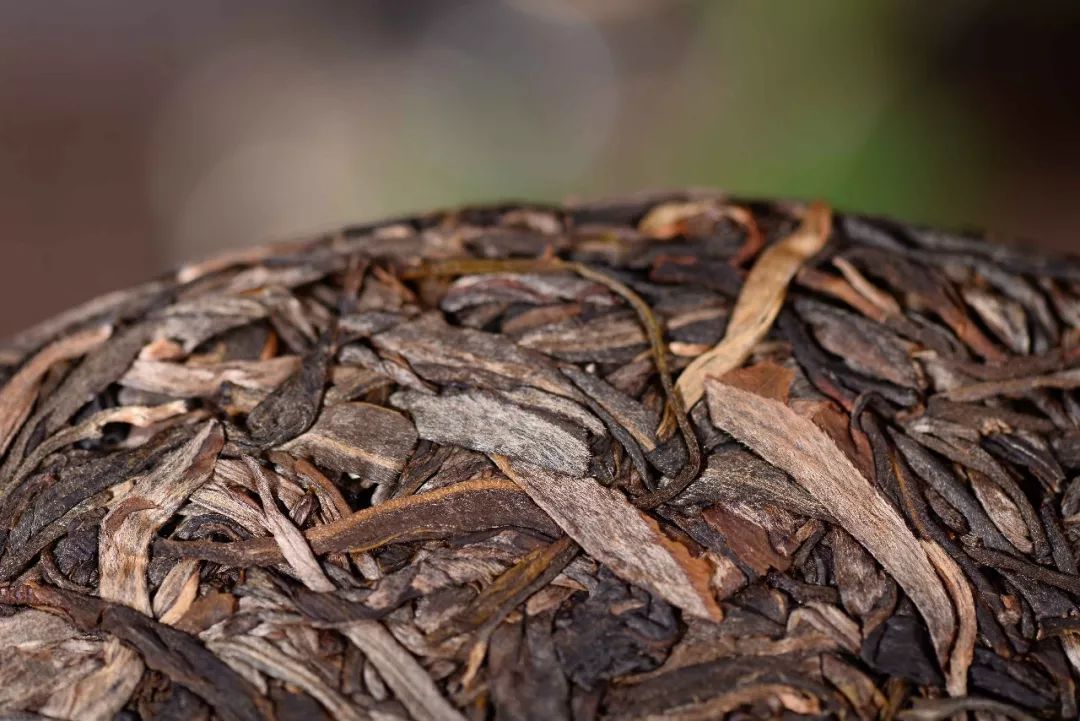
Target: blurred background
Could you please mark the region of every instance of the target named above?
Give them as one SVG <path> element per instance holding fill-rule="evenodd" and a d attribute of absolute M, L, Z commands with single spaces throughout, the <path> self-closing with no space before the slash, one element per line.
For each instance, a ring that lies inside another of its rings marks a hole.
<path fill-rule="evenodd" d="M 952 226 L 979 226 L 1061 250 L 1080 250 L 1080 164 L 1077 32 L 1080 28 L 1080 3 L 910 2 L 889 1 L 727 2 L 720 0 L 388 0 L 384 2 L 69 0 L 35 3 L 0 0 L 0 335 L 7 334 L 93 295 L 146 279 L 180 263 L 236 246 L 291 237 L 432 206 L 515 198 L 548 200 L 688 185 L 713 185 L 742 194 L 826 198 L 839 207 Z"/>

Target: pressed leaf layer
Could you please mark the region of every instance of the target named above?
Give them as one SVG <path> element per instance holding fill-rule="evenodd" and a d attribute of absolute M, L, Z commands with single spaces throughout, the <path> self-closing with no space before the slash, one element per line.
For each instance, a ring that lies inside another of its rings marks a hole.
<path fill-rule="evenodd" d="M 381 720 L 814 719 L 1076 718 L 1080 657 L 1080 401 L 1080 263 L 985 243 L 980 239 L 832 211 L 822 204 L 744 202 L 697 191 L 563 207 L 509 206 L 434 213 L 221 256 L 129 291 L 118 291 L 22 333 L 0 349 L 0 717 L 17 719 Z"/>

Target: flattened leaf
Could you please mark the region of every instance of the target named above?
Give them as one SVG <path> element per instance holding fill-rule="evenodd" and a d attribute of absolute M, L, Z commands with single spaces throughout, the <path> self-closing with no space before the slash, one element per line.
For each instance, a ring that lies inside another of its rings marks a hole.
<path fill-rule="evenodd" d="M 489 529 L 513 526 L 533 529 L 549 536 L 558 535 L 558 528 L 518 485 L 505 480 L 465 481 L 424 493 L 392 499 L 377 506 L 363 509 L 337 521 L 309 529 L 304 533 L 315 554 L 370 550 L 392 543 L 453 537 Z M 273 538 L 258 538 L 234 542 L 184 541 L 166 539 L 158 542 L 155 547 L 182 557 L 200 558 L 238 567 L 279 563 L 285 559 Z"/>
<path fill-rule="evenodd" d="M 282 446 L 284 450 L 299 456 L 311 458 L 318 467 L 338 472 L 354 474 L 381 484 L 394 481 L 402 471 L 417 442 L 416 428 L 403 415 L 391 409 L 366 403 L 344 403 L 325 407 L 310 430 Z"/>
<path fill-rule="evenodd" d="M 379 621 L 361 620 L 343 625 L 340 631 L 367 656 L 407 709 L 412 717 L 418 721 L 464 721 L 464 717 L 443 697 L 435 683 L 424 669 L 394 638 Z"/>
<path fill-rule="evenodd" d="M 332 344 L 333 331 L 327 331 L 315 347 L 305 357 L 299 369 L 287 379 L 256 406 L 247 417 L 246 424 L 252 441 L 264 448 L 278 445 L 292 439 L 310 428 L 315 421 L 318 413 L 327 379 L 330 355 L 333 351 Z"/>
<path fill-rule="evenodd" d="M 223 384 L 227 382 L 241 387 L 266 391 L 275 388 L 286 380 L 299 366 L 300 360 L 295 356 L 281 356 L 269 360 L 251 361 L 234 361 L 202 366 L 192 366 L 164 361 L 136 360 L 119 380 L 120 385 L 142 391 L 176 397 L 210 397 L 216 395 Z"/>
<path fill-rule="evenodd" d="M 598 305 L 609 306 L 615 302 L 610 292 L 601 285 L 571 274 L 497 274 L 463 276 L 452 283 L 440 305 L 446 312 L 456 312 L 469 307 L 485 303 L 525 303 L 535 305 L 546 305 L 561 301 L 587 302 Z"/>
<path fill-rule="evenodd" d="M 722 378 L 725 383 L 733 386 L 782 403 L 787 403 L 790 392 L 790 387 L 794 379 L 794 372 L 787 368 L 771 362 L 764 362 L 751 366 L 732 370 L 724 374 Z"/>
<path fill-rule="evenodd" d="M 1034 550 L 1024 519 L 1017 507 L 1003 490 L 985 475 L 976 471 L 970 471 L 968 475 L 975 495 L 993 523 L 1015 548 L 1023 553 L 1030 553 Z"/>
<path fill-rule="evenodd" d="M 850 367 L 871 377 L 879 378 L 903 387 L 918 388 L 918 380 L 909 352 L 910 344 L 906 344 L 886 327 L 855 314 L 810 299 L 801 299 L 794 303 L 799 315 L 813 327 L 814 335 L 825 349 L 841 358 Z"/>
<path fill-rule="evenodd" d="M 926 621 L 940 661 L 945 662 L 955 631 L 955 618 L 950 600 L 926 554 L 899 514 L 870 484 L 824 432 L 785 405 L 709 379 L 709 410 L 714 423 L 747 445 L 772 464 L 786 471 L 828 509 L 842 527 L 864 546 L 894 578 L 916 605 Z"/>
<path fill-rule="evenodd" d="M 210 420 L 189 443 L 165 457 L 155 470 L 137 482 L 130 493 L 102 519 L 99 558 L 100 575 L 99 594 L 104 600 L 125 604 L 138 612 L 130 615 L 141 618 L 153 615 L 147 574 L 151 538 L 167 522 L 191 493 L 209 477 L 224 439 L 220 424 Z M 136 652 L 113 639 L 107 645 L 106 662 L 103 667 L 60 694 L 57 700 L 73 718 L 100 719 L 111 718 L 126 703 L 142 673 L 143 664 Z"/>
<path fill-rule="evenodd" d="M 490 392 L 472 390 L 435 396 L 409 391 L 396 392 L 390 399 L 391 404 L 411 412 L 421 438 L 445 444 L 454 444 L 480 451 L 519 458 L 558 472 L 583 476 L 588 472 L 590 454 L 584 431 L 574 426 L 558 423 L 549 417 L 514 404 Z"/>
<path fill-rule="evenodd" d="M 947 399 L 956 402 L 968 402 L 979 401 L 999 396 L 1023 396 L 1039 389 L 1074 389 L 1080 387 L 1080 367 L 1043 375 L 979 382 L 950 389 L 940 395 Z"/>
<path fill-rule="evenodd" d="M 870 556 L 848 533 L 839 528 L 833 528 L 830 534 L 830 542 L 833 550 L 834 574 L 844 608 L 850 613 L 863 618 L 870 614 L 877 602 L 888 590 L 887 582 Z"/>
<path fill-rule="evenodd" d="M 107 600 L 126 604 L 147 615 L 152 615 L 146 571 L 149 560 L 149 548 L 152 537 L 171 517 L 192 492 L 210 477 L 219 451 L 225 441 L 220 425 L 215 421 L 210 421 L 187 444 L 165 457 L 154 471 L 138 481 L 129 493 L 102 521 L 102 534 L 99 563 L 101 572 L 100 595 Z"/>
<path fill-rule="evenodd" d="M 345 697 L 327 684 L 319 675 L 300 660 L 264 638 L 248 636 L 237 636 L 210 643 L 210 650 L 224 660 L 243 664 L 279 680 L 292 687 L 302 690 L 331 713 L 335 721 L 365 721 L 370 718 Z M 306 713 L 305 718 L 312 718 L 312 712 L 319 709 L 313 702 L 313 708 Z M 279 719 L 282 714 L 279 705 Z M 298 718 L 295 714 L 288 718 Z"/>
<path fill-rule="evenodd" d="M 579 362 L 628 362 L 648 347 L 648 339 L 637 317 L 620 309 L 586 320 L 572 318 L 528 331 L 517 340 L 520 345 L 566 361 Z"/>
<path fill-rule="evenodd" d="M 275 718 L 272 704 L 240 676 L 189 634 L 158 622 L 124 605 L 109 603 L 100 599 L 46 586 L 0 587 L 0 603 L 38 606 L 69 619 L 82 630 L 100 630 L 123 642 L 122 649 L 143 658 L 149 667 L 162 673 L 176 683 L 188 688 L 212 706 L 223 721 L 269 721 Z M 89 719 L 90 715 L 67 711 L 66 718 Z M 44 707 L 41 711 L 51 718 L 58 711 L 46 711 Z M 90 686 L 90 693 L 104 691 Z M 103 717 L 111 720 L 113 715 Z"/>
<path fill-rule="evenodd" d="M 482 590 L 451 622 L 435 631 L 431 636 L 432 641 L 439 642 L 453 635 L 482 628 L 489 631 L 502 621 L 511 610 L 538 590 L 546 585 L 572 560 L 579 550 L 576 544 L 568 537 L 564 537 L 544 546 L 534 549 Z"/>
<path fill-rule="evenodd" d="M 526 384 L 559 395 L 574 397 L 573 387 L 540 353 L 520 347 L 507 337 L 466 328 L 458 328 L 448 325 L 438 313 L 431 313 L 374 336 L 372 341 L 378 349 L 403 356 L 421 377 L 437 383 L 464 382 L 504 390 L 512 390 L 519 385 Z"/>
<path fill-rule="evenodd" d="M 267 315 L 267 309 L 263 304 L 251 298 L 216 293 L 181 301 L 154 314 L 157 324 L 156 335 L 160 338 L 168 338 L 180 340 L 186 352 L 190 352 L 203 342 L 219 334 L 263 318 Z"/>
<path fill-rule="evenodd" d="M 123 375 L 147 340 L 153 328 L 148 323 L 131 327 L 116 334 L 106 343 L 97 347 L 85 357 L 52 394 L 36 415 L 46 417 L 46 432 L 50 435 L 61 427 L 84 405 Z"/>
<path fill-rule="evenodd" d="M 702 473 L 672 504 L 677 506 L 708 505 L 715 503 L 772 503 L 801 515 L 824 519 L 832 518 L 824 506 L 800 486 L 796 484 L 782 471 L 743 449 L 730 445 L 720 449 L 709 457 L 705 468 Z"/>
<path fill-rule="evenodd" d="M 692 616 L 713 620 L 722 619 L 722 613 L 708 585 L 713 571 L 705 560 L 692 557 L 686 547 L 663 534 L 655 520 L 636 508 L 618 491 L 606 488 L 592 478 L 559 474 L 526 462 L 495 455 L 494 459 L 506 475 L 522 486 L 534 501 L 543 509 L 580 545 L 590 554 L 607 565 L 624 580 L 645 587 Z"/>
<path fill-rule="evenodd" d="M 649 412 L 640 402 L 616 389 L 594 374 L 586 372 L 574 365 L 567 365 L 560 369 L 587 395 L 592 399 L 607 413 L 626 430 L 646 454 L 652 453 L 657 448 L 657 439 L 654 432 L 657 420 L 654 413 Z"/>

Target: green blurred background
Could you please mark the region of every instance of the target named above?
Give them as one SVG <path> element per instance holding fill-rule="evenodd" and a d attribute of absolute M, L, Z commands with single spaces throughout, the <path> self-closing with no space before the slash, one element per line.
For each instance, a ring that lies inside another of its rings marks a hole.
<path fill-rule="evenodd" d="M 942 4 L 876 1 L 734 2 L 695 0 L 524 0 L 364 2 L 102 0 L 94 3 L 61 0 L 53 3 L 0 3 L 0 335 L 11 332 L 74 303 L 229 247 L 294 236 L 412 210 L 508 198 L 550 200 L 691 185 L 717 186 L 744 195 L 826 198 L 837 206 L 950 226 L 977 226 L 1065 251 L 1080 249 L 1077 60 L 1080 3 L 1009 4 L 962 0 Z"/>

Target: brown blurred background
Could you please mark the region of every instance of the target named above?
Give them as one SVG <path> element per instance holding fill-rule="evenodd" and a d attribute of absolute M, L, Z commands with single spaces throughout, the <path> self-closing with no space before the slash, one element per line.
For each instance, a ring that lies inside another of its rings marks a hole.
<path fill-rule="evenodd" d="M 1080 251 L 1080 160 L 1077 156 L 1080 3 L 832 1 L 731 3 L 718 0 L 423 0 L 374 2 L 73 0 L 24 3 L 0 1 L 0 336 L 96 294 L 144 279 L 182 262 L 230 247 L 293 236 L 409 210 L 504 198 L 552 199 L 679 185 L 714 185 L 745 194 L 824 197 L 841 207 L 954 226 L 982 226 L 1060 249 Z"/>

